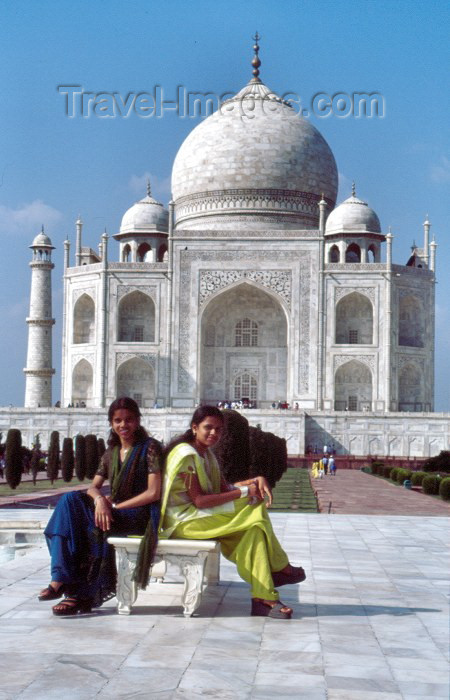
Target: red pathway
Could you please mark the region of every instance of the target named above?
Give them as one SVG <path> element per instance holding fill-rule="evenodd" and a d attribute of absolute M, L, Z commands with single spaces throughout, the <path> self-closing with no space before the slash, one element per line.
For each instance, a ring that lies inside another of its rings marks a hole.
<path fill-rule="evenodd" d="M 343 514 L 392 515 L 443 516 L 450 516 L 450 503 L 438 498 L 415 491 L 406 489 L 402 486 L 397 486 L 384 479 L 356 470 L 338 470 L 335 477 L 328 475 L 321 479 L 312 479 L 312 485 L 317 495 L 320 512 Z"/>

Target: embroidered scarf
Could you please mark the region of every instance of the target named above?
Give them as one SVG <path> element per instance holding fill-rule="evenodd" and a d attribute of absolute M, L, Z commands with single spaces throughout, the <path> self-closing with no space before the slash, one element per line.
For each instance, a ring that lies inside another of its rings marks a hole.
<path fill-rule="evenodd" d="M 139 494 L 146 490 L 148 481 L 147 454 L 150 438 L 143 443 L 139 443 L 133 447 L 121 465 L 119 459 L 119 447 L 115 447 L 112 451 L 111 462 L 111 495 L 113 502 L 119 503 Z M 141 541 L 138 553 L 136 566 L 133 575 L 133 580 L 138 584 L 140 588 L 144 588 L 148 585 L 150 569 L 156 549 L 158 536 L 159 508 L 159 502 L 153 502 L 147 505 L 148 511 L 148 521 L 146 529 Z"/>

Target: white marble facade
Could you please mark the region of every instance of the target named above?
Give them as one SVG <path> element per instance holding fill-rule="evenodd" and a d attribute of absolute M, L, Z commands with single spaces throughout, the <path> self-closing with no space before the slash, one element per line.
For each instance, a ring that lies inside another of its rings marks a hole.
<path fill-rule="evenodd" d="M 433 411 L 435 242 L 429 243 L 429 221 L 425 225 L 425 244 L 400 265 L 392 262 L 392 235 L 383 233 L 376 213 L 354 193 L 336 208 L 337 170 L 332 151 L 318 131 L 263 85 L 257 76 L 215 114 L 202 121 L 187 138 L 175 158 L 172 179 L 172 200 L 167 211 L 150 193 L 126 211 L 116 238 L 120 250 L 108 254 L 108 237 L 103 234 L 99 254 L 82 247 L 81 222 L 77 222 L 75 265 L 71 265 L 69 243 L 65 242 L 62 406 L 106 407 L 117 395 L 131 395 L 145 408 L 184 409 L 198 404 L 246 398 L 262 411 L 281 401 L 304 411 L 377 413 Z"/>

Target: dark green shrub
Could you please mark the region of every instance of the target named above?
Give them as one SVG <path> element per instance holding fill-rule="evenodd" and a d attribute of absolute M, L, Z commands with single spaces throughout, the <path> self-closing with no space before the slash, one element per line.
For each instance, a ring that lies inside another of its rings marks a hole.
<path fill-rule="evenodd" d="M 387 478 L 387 479 L 391 478 L 392 466 L 385 466 L 381 469 L 383 470 L 382 473 L 383 477 Z"/>
<path fill-rule="evenodd" d="M 48 450 L 47 469 L 47 475 L 52 484 L 57 478 L 60 464 L 60 452 L 59 431 L 52 431 Z"/>
<path fill-rule="evenodd" d="M 86 473 L 86 462 L 85 443 L 85 439 L 83 435 L 79 434 L 75 437 L 75 471 L 77 478 L 81 481 L 85 479 Z"/>
<path fill-rule="evenodd" d="M 434 472 L 432 471 L 450 473 L 450 450 L 444 450 L 446 451 L 441 451 L 439 455 L 430 458 L 425 461 L 423 465 L 423 470 L 427 472 Z"/>
<path fill-rule="evenodd" d="M 35 486 L 36 482 L 37 475 L 40 469 L 40 465 L 42 454 L 39 446 L 35 446 L 32 451 L 31 462 L 30 466 L 33 479 L 33 483 Z"/>
<path fill-rule="evenodd" d="M 412 485 L 415 486 L 421 486 L 424 477 L 427 476 L 427 472 L 421 471 L 416 471 L 418 472 L 413 472 L 411 477 Z"/>
<path fill-rule="evenodd" d="M 398 468 L 396 479 L 397 483 L 402 484 L 405 480 L 409 480 L 411 478 L 412 472 L 413 471 L 402 468 Z"/>
<path fill-rule="evenodd" d="M 98 438 L 97 444 L 98 450 L 99 464 L 101 459 L 106 450 L 106 447 L 105 442 L 103 438 Z"/>
<path fill-rule="evenodd" d="M 85 435 L 85 444 L 86 466 L 86 475 L 88 479 L 93 479 L 98 469 L 99 464 L 99 460 L 97 439 L 96 435 L 92 434 Z"/>
<path fill-rule="evenodd" d="M 400 467 L 395 467 L 391 469 L 390 475 L 390 479 L 395 482 L 397 482 L 397 475 L 399 468 Z"/>
<path fill-rule="evenodd" d="M 22 473 L 22 442 L 20 429 L 9 429 L 7 435 L 5 453 L 5 477 L 7 482 L 11 489 L 15 489 L 20 484 Z"/>
<path fill-rule="evenodd" d="M 73 479 L 74 465 L 74 458 L 73 443 L 72 438 L 66 437 L 63 441 L 62 449 L 61 462 L 61 469 L 62 477 L 65 482 L 69 482 Z"/>
<path fill-rule="evenodd" d="M 439 486 L 439 494 L 442 499 L 447 501 L 450 500 L 450 477 L 446 477 L 442 479 L 441 480 Z"/>
<path fill-rule="evenodd" d="M 231 483 L 244 480 L 249 479 L 250 458 L 249 435 L 249 427 L 248 422 L 245 417 L 238 412 L 233 410 L 223 410 L 224 422 L 224 430 L 220 441 L 214 450 L 225 477 Z"/>
<path fill-rule="evenodd" d="M 423 478 L 422 485 L 423 492 L 426 494 L 435 495 L 439 493 L 440 478 L 436 475 L 428 475 Z"/>

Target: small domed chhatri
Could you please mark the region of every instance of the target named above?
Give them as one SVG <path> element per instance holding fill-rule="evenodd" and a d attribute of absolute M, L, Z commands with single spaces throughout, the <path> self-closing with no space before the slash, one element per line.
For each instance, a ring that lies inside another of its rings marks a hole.
<path fill-rule="evenodd" d="M 55 248 L 52 244 L 51 240 L 44 231 L 44 227 L 35 237 L 30 247 L 46 247 Z"/>
<path fill-rule="evenodd" d="M 337 168 L 332 152 L 325 140 L 312 124 L 298 115 L 292 106 L 269 90 L 259 79 L 259 45 L 255 44 L 254 76 L 245 87 L 193 130 L 181 146 L 174 161 L 172 176 L 172 193 L 175 204 L 176 227 L 190 229 L 215 229 L 235 227 L 238 221 L 248 228 L 297 229 L 317 227 L 319 218 L 318 205 L 322 191 L 329 209 L 334 207 L 337 191 Z"/>
<path fill-rule="evenodd" d="M 379 219 L 374 210 L 369 207 L 367 203 L 356 196 L 355 185 L 353 184 L 352 191 L 352 195 L 333 210 L 328 217 L 326 225 L 326 235 L 340 234 L 345 232 L 354 233 L 370 233 L 381 234 L 381 228 Z"/>
<path fill-rule="evenodd" d="M 163 204 L 154 199 L 151 195 L 150 183 L 148 181 L 147 186 L 147 195 L 142 199 L 136 202 L 123 216 L 119 233 L 121 234 L 157 231 L 168 231 L 168 211 L 164 208 Z"/>

